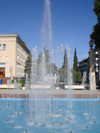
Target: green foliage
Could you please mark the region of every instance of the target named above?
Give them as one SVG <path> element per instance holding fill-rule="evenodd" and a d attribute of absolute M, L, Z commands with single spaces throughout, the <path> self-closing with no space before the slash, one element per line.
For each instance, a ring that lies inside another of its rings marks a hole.
<path fill-rule="evenodd" d="M 25 80 L 23 79 L 20 80 L 21 87 L 24 87 L 25 85 Z M 14 80 L 13 80 L 10 82 L 14 84 Z M 16 80 L 16 83 L 18 83 L 18 80 Z"/>
<path fill-rule="evenodd" d="M 60 77 L 60 81 L 63 82 L 64 82 L 64 78 L 62 69 L 61 67 L 58 71 Z"/>
<path fill-rule="evenodd" d="M 45 59 L 45 61 L 46 65 L 45 63 L 46 67 L 46 70 L 49 75 L 49 73 L 56 74 L 57 72 L 57 66 L 53 63 L 50 62 L 50 54 L 49 49 L 48 51 L 45 47 L 40 53 L 38 57 L 37 63 L 38 71 L 38 75 L 39 75 L 41 67 L 41 62 L 42 64 L 41 60 L 42 62 L 42 56 L 44 51 Z"/>
<path fill-rule="evenodd" d="M 76 54 L 76 49 L 75 47 L 74 57 L 74 61 L 73 68 L 75 71 L 79 71 L 78 63 L 77 52 Z"/>
<path fill-rule="evenodd" d="M 100 24 L 100 0 L 95 0 L 94 3 L 94 11 L 97 16 L 98 21 Z"/>
<path fill-rule="evenodd" d="M 40 53 L 38 57 L 38 62 L 37 60 L 39 66 L 41 64 L 42 56 L 42 55 L 44 51 L 46 63 L 48 65 L 50 60 L 49 49 L 48 51 L 45 47 Z"/>
<path fill-rule="evenodd" d="M 94 30 L 92 34 L 90 35 L 92 40 L 93 40 L 96 46 L 96 48 L 100 48 L 100 24 L 99 23 L 95 25 L 93 30 Z"/>
<path fill-rule="evenodd" d="M 81 75 L 80 71 L 77 71 L 73 70 L 73 82 L 76 83 L 81 83 L 82 81 Z"/>
<path fill-rule="evenodd" d="M 64 57 L 64 61 L 61 69 L 59 69 L 60 81 L 65 82 L 67 82 L 67 77 L 68 67 L 68 63 L 66 51 L 65 49 Z"/>
<path fill-rule="evenodd" d="M 20 79 L 21 87 L 24 87 L 25 85 L 25 80 L 21 80 Z"/>
<path fill-rule="evenodd" d="M 79 70 L 78 64 L 78 60 L 76 50 L 76 49 L 75 47 L 74 58 L 73 71 L 73 82 L 76 83 L 80 83 L 82 81 L 81 76 L 81 74 Z"/>
<path fill-rule="evenodd" d="M 41 67 L 44 67 L 42 66 L 41 66 L 43 59 L 42 61 L 43 56 L 43 52 L 44 52 L 45 58 L 45 62 L 46 72 L 48 72 L 49 62 L 50 62 L 49 59 L 50 59 L 49 52 L 45 47 L 40 53 L 38 57 L 37 64 L 37 77 L 38 81 L 41 77 L 40 74 L 41 76 Z"/>
<path fill-rule="evenodd" d="M 50 63 L 48 66 L 48 73 L 52 73 L 53 75 L 58 73 L 58 71 L 57 67 L 54 63 Z"/>
<path fill-rule="evenodd" d="M 100 48 L 100 0 L 95 0 L 94 3 L 94 11 L 97 16 L 97 24 L 94 26 L 92 34 L 90 36 L 91 38 L 94 42 L 96 46 L 96 48 Z"/>
<path fill-rule="evenodd" d="M 12 80 L 11 83 L 14 83 L 14 80 Z"/>

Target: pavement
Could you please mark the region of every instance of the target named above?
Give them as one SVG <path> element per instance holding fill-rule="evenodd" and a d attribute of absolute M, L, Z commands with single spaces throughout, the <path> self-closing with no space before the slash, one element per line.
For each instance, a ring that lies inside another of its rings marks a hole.
<path fill-rule="evenodd" d="M 33 98 L 39 97 L 43 97 L 47 98 L 48 97 L 63 98 L 84 98 L 82 99 L 91 98 L 100 98 L 100 90 L 91 91 L 89 90 L 66 90 L 62 89 L 56 90 L 51 89 L 53 90 L 47 89 L 41 89 L 25 90 L 21 90 L 13 89 L 15 90 L 11 89 L 0 89 L 0 98 L 24 98 L 35 97 Z"/>

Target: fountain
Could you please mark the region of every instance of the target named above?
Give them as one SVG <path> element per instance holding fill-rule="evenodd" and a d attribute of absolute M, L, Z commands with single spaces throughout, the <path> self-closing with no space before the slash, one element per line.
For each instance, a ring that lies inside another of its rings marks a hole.
<path fill-rule="evenodd" d="M 51 21 L 50 4 L 50 0 L 45 0 L 45 8 L 43 24 L 42 31 L 42 46 L 43 48 L 38 57 L 38 50 L 37 52 L 38 47 L 36 45 L 33 49 L 32 65 L 31 70 L 31 77 L 30 82 L 31 84 L 29 96 L 29 115 L 30 113 L 29 119 L 29 123 L 34 125 L 37 126 L 41 125 L 43 128 L 48 127 L 49 129 L 49 133 L 52 128 L 52 122 L 54 127 L 57 124 L 53 121 L 56 119 L 55 116 L 54 107 L 52 107 L 53 105 L 53 93 L 56 87 L 55 86 L 54 78 L 56 82 L 56 80 L 59 80 L 59 74 L 54 72 L 54 68 L 53 64 L 55 63 L 54 56 L 54 51 L 52 45 L 52 34 Z M 68 110 L 67 111 L 68 116 L 66 116 L 68 120 L 67 119 L 67 123 L 69 123 L 72 121 L 73 113 L 72 111 L 71 111 L 73 107 L 72 96 L 72 89 L 76 86 L 73 86 L 72 76 L 71 61 L 70 49 L 68 45 L 66 46 L 67 60 L 67 64 L 68 64 L 66 69 L 67 79 L 64 79 L 65 88 L 69 90 L 67 94 L 66 95 L 69 100 L 70 98 L 70 102 L 67 105 Z M 60 51 L 62 56 L 63 56 L 64 52 L 64 48 L 63 44 L 60 45 L 61 49 Z M 62 127 L 63 126 L 63 122 L 62 121 L 58 124 Z M 27 83 L 28 77 L 26 74 L 26 86 L 27 88 Z M 61 113 L 59 108 L 57 107 L 58 113 L 58 114 Z M 35 123 L 33 123 L 33 115 L 35 118 Z M 57 101 L 57 106 L 60 106 L 59 105 L 59 103 Z M 58 52 L 59 51 L 59 47 L 57 47 Z M 35 97 L 35 98 L 33 101 L 32 98 Z M 41 104 L 42 106 L 42 107 L 40 106 Z M 35 110 L 33 108 L 34 106 Z M 72 130 L 69 131 L 72 132 Z"/>
<path fill-rule="evenodd" d="M 57 74 L 54 74 L 53 69 L 54 69 L 52 63 L 53 65 L 54 63 L 54 52 L 52 46 L 52 34 L 51 17 L 50 4 L 50 0 L 45 0 L 44 15 L 42 29 L 41 34 L 42 32 L 41 39 L 41 43 L 43 48 L 40 54 L 40 58 L 38 60 L 37 50 L 37 46 L 34 47 L 33 50 L 32 66 L 31 71 L 31 89 L 41 88 L 42 89 L 46 88 L 49 89 L 51 88 L 51 85 L 53 87 L 55 76 L 53 76 Z M 49 57 L 48 54 L 48 50 L 49 52 Z M 51 66 L 52 65 L 52 68 Z"/>
<path fill-rule="evenodd" d="M 87 80 L 87 75 L 85 71 L 83 74 L 82 82 L 82 86 L 83 84 L 86 89 L 87 86 L 86 82 Z"/>
<path fill-rule="evenodd" d="M 67 79 L 64 79 L 64 83 L 65 87 L 64 89 L 68 89 L 66 90 L 56 90 L 56 84 L 58 89 L 59 85 L 55 81 L 59 82 L 60 78 L 59 79 L 59 74 L 54 70 L 54 66 L 55 60 L 54 52 L 52 44 L 52 36 L 51 19 L 50 4 L 50 0 L 45 0 L 45 4 L 44 17 L 42 31 L 42 46 L 43 48 L 38 57 L 38 49 L 36 45 L 33 49 L 33 53 L 31 71 L 31 77 L 30 79 L 27 72 L 26 75 L 25 88 L 27 89 L 29 96 L 29 98 L 22 98 L 21 100 L 18 93 L 18 98 L 4 100 L 4 101 L 0 100 L 0 132 L 6 133 L 8 132 L 13 133 L 17 132 L 24 133 L 76 133 L 78 132 L 83 133 L 83 132 L 87 133 L 92 133 L 97 132 L 94 130 L 100 131 L 100 125 L 99 127 L 100 122 L 99 115 L 100 117 L 99 101 L 100 103 L 99 99 L 87 99 L 87 94 L 85 99 L 72 99 L 73 93 L 72 89 L 78 88 L 80 89 L 84 88 L 86 79 L 86 73 L 83 74 L 83 80 L 82 85 L 78 86 L 73 85 L 72 76 L 71 64 L 71 60 L 70 49 L 68 45 L 66 46 L 67 62 L 68 63 L 67 68 Z M 57 46 L 57 55 L 59 56 L 59 51 L 62 56 L 57 58 L 60 63 L 59 59 L 61 59 L 64 53 L 64 47 L 62 43 L 61 46 Z M 15 79 L 14 84 L 15 88 L 17 88 L 17 93 L 19 90 L 20 77 L 20 73 L 18 70 L 18 86 L 16 86 L 17 81 Z M 65 95 L 64 93 L 65 99 L 62 95 L 61 97 L 60 91 L 63 95 L 62 91 L 64 91 Z M 9 80 L 8 82 L 8 89 L 9 87 Z M 58 93 L 58 97 L 56 97 L 57 92 Z M 48 50 L 49 52 L 49 57 L 48 54 Z"/>

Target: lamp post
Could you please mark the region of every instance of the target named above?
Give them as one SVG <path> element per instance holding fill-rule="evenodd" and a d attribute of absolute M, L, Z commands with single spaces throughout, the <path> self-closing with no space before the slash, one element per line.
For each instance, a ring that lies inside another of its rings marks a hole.
<path fill-rule="evenodd" d="M 94 44 L 92 40 L 91 39 L 89 43 L 90 47 L 90 90 L 96 90 L 96 82 L 95 73 L 95 69 L 94 56 L 94 51 L 93 46 Z"/>
<path fill-rule="evenodd" d="M 92 40 L 90 40 L 89 43 L 91 49 L 93 49 L 93 46 L 94 44 Z"/>

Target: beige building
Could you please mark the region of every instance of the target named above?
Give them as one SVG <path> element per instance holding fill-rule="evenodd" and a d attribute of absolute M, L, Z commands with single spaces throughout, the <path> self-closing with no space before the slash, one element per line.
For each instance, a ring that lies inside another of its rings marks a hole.
<path fill-rule="evenodd" d="M 30 52 L 26 43 L 22 41 L 18 34 L 1 34 L 0 37 L 0 78 L 4 78 L 7 77 L 7 78 L 11 77 L 15 77 L 15 78 L 19 77 L 23 78 L 25 74 L 24 73 L 25 66 L 25 62 Z"/>

